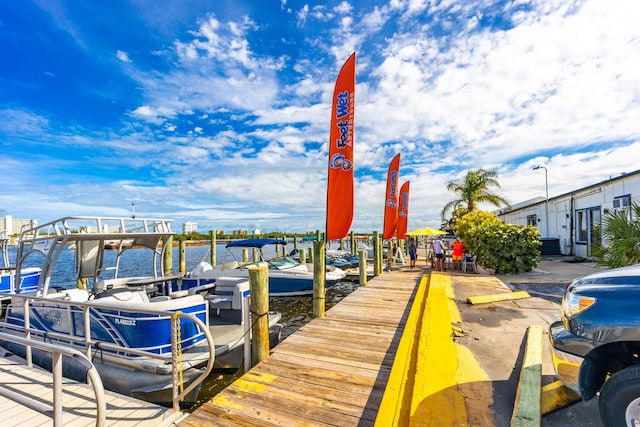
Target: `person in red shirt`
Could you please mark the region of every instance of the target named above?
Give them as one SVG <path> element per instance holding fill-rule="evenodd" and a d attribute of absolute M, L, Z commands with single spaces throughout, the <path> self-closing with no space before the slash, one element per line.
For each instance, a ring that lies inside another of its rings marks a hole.
<path fill-rule="evenodd" d="M 454 270 L 462 270 L 462 261 L 464 254 L 464 243 L 460 241 L 460 239 L 456 237 L 456 241 L 452 243 L 451 248 L 452 246 L 452 262 Z"/>

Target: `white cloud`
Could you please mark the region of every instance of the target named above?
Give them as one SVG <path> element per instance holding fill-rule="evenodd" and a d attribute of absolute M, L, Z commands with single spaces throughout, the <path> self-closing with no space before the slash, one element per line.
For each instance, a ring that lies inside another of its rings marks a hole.
<path fill-rule="evenodd" d="M 275 32 L 278 23 L 265 21 L 259 16 L 204 15 L 191 32 L 183 31 L 154 52 L 156 62 L 144 64 L 140 53 L 132 64 L 126 51 L 139 51 L 125 45 L 115 56 L 130 65 L 122 68 L 136 84 L 142 101 L 122 117 L 122 129 L 96 131 L 50 121 L 50 116 L 13 108 L 0 111 L 0 131 L 7 136 L 19 135 L 34 144 L 45 139 L 50 146 L 101 147 L 100 153 L 83 152 L 101 171 L 113 166 L 113 156 L 149 179 L 115 181 L 98 185 L 65 187 L 72 174 L 55 174 L 60 186 L 42 184 L 44 196 L 26 192 L 15 200 L 36 209 L 26 198 L 60 211 L 60 216 L 103 209 L 126 212 L 125 198 L 140 200 L 150 211 L 181 215 L 201 223 L 231 220 L 252 221 L 265 217 L 261 229 L 275 228 L 288 218 L 295 229 L 322 228 L 330 99 L 336 72 L 353 50 L 358 53 L 355 163 L 358 176 L 354 229 L 368 231 L 381 228 L 386 167 L 394 154 L 402 153 L 401 180 L 411 179 L 410 227 L 424 225 L 438 226 L 441 207 L 455 196 L 446 190 L 446 183 L 462 177 L 469 168 L 494 168 L 500 173 L 501 192 L 512 204 L 544 194 L 544 177 L 532 165 L 543 164 L 548 168 L 550 196 L 636 169 L 640 143 L 640 57 L 640 29 L 632 18 L 640 9 L 634 0 L 489 4 L 485 2 L 396 0 L 379 7 L 345 1 L 334 7 L 303 5 L 294 17 L 283 0 L 281 15 L 304 26 L 304 37 L 295 37 L 300 28 L 292 28 L 278 51 L 268 51 L 267 29 Z M 56 203 L 53 196 L 66 193 L 82 197 L 86 192 L 100 194 L 103 199 L 88 207 Z M 51 165 L 38 159 L 27 165 L 9 161 L 5 176 L 17 176 L 20 167 L 48 170 Z M 56 21 L 82 40 L 80 32 L 57 10 Z M 505 29 L 488 27 L 494 15 L 504 19 Z"/>
<path fill-rule="evenodd" d="M 117 50 L 116 55 L 117 59 L 121 61 L 126 63 L 130 63 L 131 61 L 126 52 L 119 50 Z"/>

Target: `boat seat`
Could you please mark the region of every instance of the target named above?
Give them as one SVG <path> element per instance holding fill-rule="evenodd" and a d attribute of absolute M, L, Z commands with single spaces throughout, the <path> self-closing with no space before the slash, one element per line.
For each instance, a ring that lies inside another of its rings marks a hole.
<path fill-rule="evenodd" d="M 242 265 L 237 261 L 232 261 L 232 262 L 225 264 L 224 263 L 221 267 L 220 265 L 220 269 L 224 270 L 225 269 L 236 269 L 240 267 Z"/>
<path fill-rule="evenodd" d="M 96 295 L 95 301 L 99 301 L 101 303 L 116 302 L 139 303 L 145 303 L 149 302 L 148 295 L 143 291 L 131 291 L 124 288 L 116 288 L 104 291 Z"/>
<path fill-rule="evenodd" d="M 110 279 L 100 280 L 96 282 L 93 287 L 94 293 L 98 293 L 102 291 L 117 288 L 124 288 L 129 278 L 117 278 L 115 279 Z"/>
<path fill-rule="evenodd" d="M 219 310 L 226 309 L 232 309 L 233 304 L 233 300 L 232 296 L 211 295 L 204 298 L 208 301 L 210 308 Z"/>
<path fill-rule="evenodd" d="M 221 277 L 217 279 L 214 296 L 222 296 L 226 298 L 230 298 L 232 302 L 232 309 L 237 310 L 242 310 L 242 300 L 244 291 L 249 291 L 250 287 L 248 278 L 242 277 Z"/>
<path fill-rule="evenodd" d="M 89 292 L 85 289 L 67 289 L 66 291 L 65 289 L 65 294 L 64 299 L 67 300 L 79 302 L 85 302 L 89 300 Z"/>
<path fill-rule="evenodd" d="M 215 282 L 211 282 L 203 285 L 197 286 L 187 289 L 188 295 L 193 295 L 197 293 L 206 292 L 215 287 L 216 287 L 216 283 Z"/>
<path fill-rule="evenodd" d="M 188 290 L 180 290 L 176 291 L 169 293 L 169 297 L 172 298 L 180 298 L 184 297 L 188 295 L 192 295 L 193 294 L 189 294 Z"/>

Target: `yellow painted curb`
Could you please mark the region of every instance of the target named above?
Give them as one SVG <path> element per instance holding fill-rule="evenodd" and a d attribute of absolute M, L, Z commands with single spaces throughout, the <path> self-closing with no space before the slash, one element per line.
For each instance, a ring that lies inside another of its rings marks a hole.
<path fill-rule="evenodd" d="M 447 295 L 448 290 L 451 286 L 450 276 L 436 273 L 432 273 L 431 280 L 420 333 L 418 357 L 411 406 L 411 416 L 410 425 L 429 426 L 469 426 L 464 398 L 458 387 L 456 375 L 458 370 L 458 357 L 455 344 L 452 339 L 451 315 L 449 311 L 449 299 Z"/>
<path fill-rule="evenodd" d="M 581 400 L 580 395 L 571 389 L 567 387 L 560 381 L 556 381 L 547 385 L 542 388 L 541 401 L 541 412 L 543 416 L 555 410 L 569 405 L 570 404 Z"/>
<path fill-rule="evenodd" d="M 467 303 L 472 304 L 478 304 L 485 303 L 519 299 L 528 298 L 531 296 L 525 291 L 518 291 L 520 292 L 503 293 L 483 296 L 469 297 L 467 299 Z"/>

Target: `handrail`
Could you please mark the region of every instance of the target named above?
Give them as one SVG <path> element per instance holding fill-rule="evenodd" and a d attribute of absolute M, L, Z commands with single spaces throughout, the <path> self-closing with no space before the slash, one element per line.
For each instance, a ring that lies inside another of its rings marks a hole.
<path fill-rule="evenodd" d="M 213 369 L 215 358 L 215 346 L 213 338 L 206 324 L 196 316 L 179 311 L 157 310 L 140 307 L 133 308 L 104 304 L 99 305 L 90 303 L 55 299 L 15 294 L 11 297 L 23 299 L 24 327 L 1 322 L 1 326 L 10 329 L 22 331 L 27 339 L 31 338 L 31 333 L 42 333 L 43 331 L 30 327 L 30 312 L 29 303 L 33 301 L 53 303 L 59 305 L 82 307 L 85 326 L 83 338 L 75 335 L 50 332 L 46 333 L 48 338 L 63 338 L 85 346 L 85 357 L 90 358 L 93 348 L 98 346 L 103 349 L 108 349 L 128 354 L 148 357 L 162 360 L 167 359 L 163 355 L 142 350 L 133 349 L 115 344 L 91 339 L 89 308 L 121 311 L 171 317 L 176 316 L 188 320 L 196 324 L 202 331 L 207 341 L 209 353 L 207 366 L 203 372 L 191 382 L 192 383 L 181 392 L 178 391 L 180 387 L 178 379 L 174 373 L 172 389 L 172 399 L 173 409 L 178 409 L 180 401 L 190 392 L 203 382 Z M 176 333 L 171 333 L 171 361 L 175 372 L 178 362 L 178 343 Z M 27 346 L 26 356 L 27 364 L 31 363 L 31 347 Z"/>
<path fill-rule="evenodd" d="M 72 235 L 82 238 L 90 238 L 90 235 L 95 235 L 99 234 L 106 235 L 151 234 L 173 234 L 171 230 L 171 224 L 173 220 L 150 218 L 108 217 L 75 216 L 62 218 L 46 223 L 35 226 L 23 226 L 20 235 L 20 240 L 24 242 L 46 239 L 58 236 L 68 236 Z"/>
<path fill-rule="evenodd" d="M 54 427 L 62 426 L 62 355 L 67 356 L 72 358 L 78 362 L 87 369 L 87 373 L 89 380 L 94 392 L 97 413 L 96 418 L 96 427 L 104 427 L 106 419 L 106 403 L 104 387 L 99 374 L 92 362 L 83 354 L 77 350 L 59 345 L 36 341 L 35 340 L 0 332 L 0 339 L 29 347 L 33 347 L 52 353 L 53 393 L 53 413 L 52 415 Z M 44 405 L 18 393 L 0 389 L 0 394 L 46 415 L 50 415 L 50 409 Z"/>

